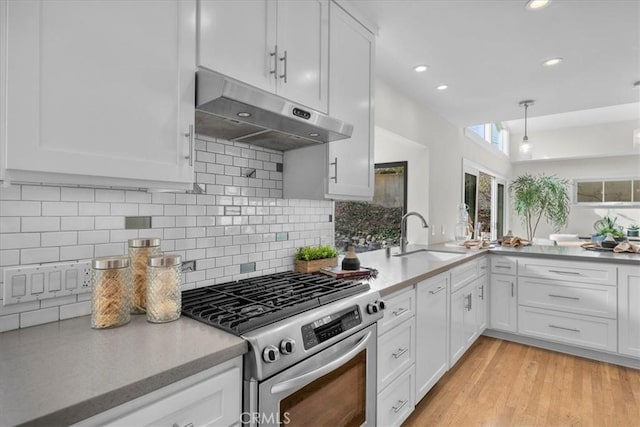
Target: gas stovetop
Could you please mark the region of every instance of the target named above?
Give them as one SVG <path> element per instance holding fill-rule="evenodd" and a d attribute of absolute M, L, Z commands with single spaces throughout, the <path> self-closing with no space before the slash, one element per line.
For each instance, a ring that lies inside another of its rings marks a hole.
<path fill-rule="evenodd" d="M 220 284 L 184 291 L 182 295 L 182 314 L 186 316 L 222 329 L 236 335 L 241 335 L 247 332 L 295 315 L 368 290 L 370 285 L 365 282 L 333 278 L 329 276 L 305 273 L 285 272 Z"/>

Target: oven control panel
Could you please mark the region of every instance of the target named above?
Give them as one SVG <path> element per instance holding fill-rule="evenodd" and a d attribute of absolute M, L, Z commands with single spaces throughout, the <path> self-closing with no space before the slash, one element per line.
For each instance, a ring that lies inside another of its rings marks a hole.
<path fill-rule="evenodd" d="M 361 324 L 362 322 L 362 317 L 358 306 L 354 306 L 347 309 L 325 316 L 310 323 L 302 326 L 301 330 L 303 339 L 303 343 L 305 351 L 342 333 Z"/>

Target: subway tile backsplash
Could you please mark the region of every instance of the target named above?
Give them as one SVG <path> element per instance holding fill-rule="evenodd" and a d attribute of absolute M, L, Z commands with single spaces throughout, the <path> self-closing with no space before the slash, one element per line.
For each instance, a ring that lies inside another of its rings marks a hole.
<path fill-rule="evenodd" d="M 0 188 L 0 300 L 4 267 L 81 259 L 126 253 L 128 239 L 138 237 L 158 237 L 162 239 L 162 251 L 180 254 L 184 260 L 197 260 L 197 270 L 183 274 L 183 285 L 185 289 L 292 269 L 295 248 L 306 245 L 333 243 L 334 225 L 330 220 L 333 210 L 333 202 L 282 198 L 282 174 L 278 166 L 283 160 L 282 153 L 249 145 L 197 136 L 196 141 L 196 182 L 205 186 L 206 194 L 189 194 L 149 192 L 135 190 L 34 185 L 14 185 Z M 90 314 L 90 294 L 73 296 L 6 306 L 0 305 L 0 332 Z M 125 229 L 125 217 L 151 216 L 151 229 Z"/>

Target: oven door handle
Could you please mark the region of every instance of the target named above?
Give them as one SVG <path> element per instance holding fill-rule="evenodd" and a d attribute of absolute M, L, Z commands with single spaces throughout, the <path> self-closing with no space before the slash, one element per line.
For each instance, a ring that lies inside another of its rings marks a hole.
<path fill-rule="evenodd" d="M 275 384 L 271 388 L 271 393 L 276 395 L 307 384 L 316 379 L 332 371 L 345 363 L 352 358 L 367 346 L 367 342 L 373 333 L 370 331 L 356 343 L 354 347 L 344 354 L 331 362 L 319 368 L 292 379 Z"/>

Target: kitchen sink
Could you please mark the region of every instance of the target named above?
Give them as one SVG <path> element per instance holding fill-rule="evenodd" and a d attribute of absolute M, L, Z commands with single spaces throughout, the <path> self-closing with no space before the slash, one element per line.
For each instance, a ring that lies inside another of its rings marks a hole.
<path fill-rule="evenodd" d="M 420 254 L 424 258 L 435 261 L 450 261 L 463 257 L 464 253 L 447 252 L 435 251 L 427 249 L 416 249 L 418 250 L 409 251 L 402 253 L 394 254 L 394 256 L 399 257 L 403 257 L 415 255 Z"/>

